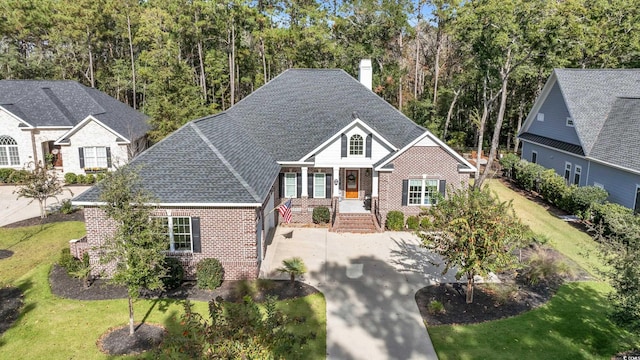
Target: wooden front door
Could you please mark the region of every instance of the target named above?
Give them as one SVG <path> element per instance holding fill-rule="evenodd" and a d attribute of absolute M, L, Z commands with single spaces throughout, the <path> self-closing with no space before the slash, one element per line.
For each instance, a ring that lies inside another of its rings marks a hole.
<path fill-rule="evenodd" d="M 345 191 L 347 199 L 358 199 L 359 181 L 359 170 L 345 170 L 346 184 Z"/>

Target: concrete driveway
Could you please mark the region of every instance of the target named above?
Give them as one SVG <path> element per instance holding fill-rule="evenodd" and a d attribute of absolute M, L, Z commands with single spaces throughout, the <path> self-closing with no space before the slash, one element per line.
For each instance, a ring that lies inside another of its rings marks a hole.
<path fill-rule="evenodd" d="M 419 242 L 415 235 L 405 232 L 390 232 L 375 234 L 346 234 L 330 233 L 326 229 L 278 227 L 272 242 L 268 247 L 261 271 L 261 277 L 286 279 L 287 275 L 273 271 L 280 266 L 283 259 L 298 256 L 302 257 L 309 271 L 301 280 L 316 287 L 325 294 L 327 305 L 327 359 L 438 359 L 415 302 L 415 292 L 426 285 L 442 281 L 455 281 L 454 271 L 441 276 L 443 267 L 439 258 L 419 246 Z"/>
<path fill-rule="evenodd" d="M 37 200 L 29 203 L 32 199 L 18 198 L 17 194 L 12 193 L 18 188 L 15 186 L 4 185 L 0 187 L 0 226 L 31 218 L 40 216 L 39 204 Z M 70 186 L 64 188 L 71 190 L 72 194 L 65 190 L 62 194 L 57 197 L 57 200 L 53 198 L 48 199 L 47 204 L 47 210 L 52 211 L 58 208 L 63 200 L 72 198 L 87 190 L 91 186 Z"/>

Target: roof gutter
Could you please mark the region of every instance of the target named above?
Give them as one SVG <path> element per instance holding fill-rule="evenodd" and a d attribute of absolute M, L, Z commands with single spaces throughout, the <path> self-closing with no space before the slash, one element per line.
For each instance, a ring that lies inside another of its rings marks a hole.
<path fill-rule="evenodd" d="M 146 204 L 148 205 L 162 207 L 221 207 L 244 208 L 249 207 L 253 208 L 262 206 L 262 203 L 156 203 L 152 204 Z M 104 206 L 108 203 L 104 202 L 78 201 L 71 200 L 72 205 L 81 206 Z"/>

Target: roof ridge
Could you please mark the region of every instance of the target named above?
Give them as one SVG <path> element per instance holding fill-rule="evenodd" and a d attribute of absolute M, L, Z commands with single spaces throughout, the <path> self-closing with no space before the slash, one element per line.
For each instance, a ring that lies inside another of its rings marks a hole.
<path fill-rule="evenodd" d="M 235 169 L 231 164 L 224 156 L 202 132 L 194 122 L 189 122 L 188 124 L 205 143 L 220 160 L 249 193 L 257 202 L 261 202 L 261 200 L 257 193 Z"/>

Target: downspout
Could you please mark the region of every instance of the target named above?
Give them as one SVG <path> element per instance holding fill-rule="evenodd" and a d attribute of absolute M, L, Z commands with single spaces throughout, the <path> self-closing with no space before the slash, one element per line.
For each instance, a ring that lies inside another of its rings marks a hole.
<path fill-rule="evenodd" d="M 587 173 L 585 186 L 589 186 L 590 170 L 590 166 L 591 162 L 588 158 L 587 160 Z"/>

